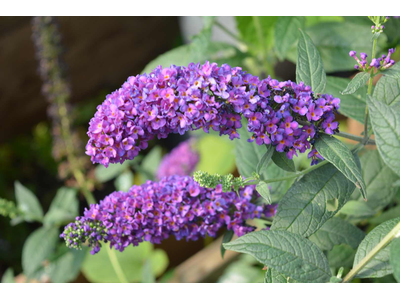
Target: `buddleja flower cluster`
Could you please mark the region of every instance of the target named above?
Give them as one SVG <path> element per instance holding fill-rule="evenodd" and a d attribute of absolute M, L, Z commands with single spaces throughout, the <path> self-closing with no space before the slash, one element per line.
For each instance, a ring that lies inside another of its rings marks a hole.
<path fill-rule="evenodd" d="M 166 176 L 177 175 L 183 176 L 186 175 L 190 175 L 195 170 L 196 166 L 199 161 L 199 156 L 198 152 L 194 150 L 195 139 L 192 138 L 187 141 L 181 143 L 176 147 L 168 154 L 164 156 L 161 162 L 157 172 L 157 177 L 158 179 L 162 178 Z"/>
<path fill-rule="evenodd" d="M 220 184 L 214 189 L 203 188 L 189 176 L 169 176 L 158 182 L 148 181 L 140 186 L 134 186 L 127 192 L 113 192 L 98 204 L 92 204 L 89 209 L 86 209 L 82 217 L 77 217 L 76 221 L 66 226 L 61 236 L 66 242 L 67 246 L 80 249 L 83 243 L 87 241 L 92 248 L 92 254 L 98 253 L 101 246 L 100 242 L 106 242 L 116 249 L 122 251 L 130 245 L 136 246 L 143 241 L 149 241 L 153 243 L 159 243 L 170 236 L 175 236 L 177 240 L 183 239 L 190 240 L 195 240 L 206 235 L 215 237 L 218 230 L 223 227 L 233 231 L 236 235 L 241 236 L 254 230 L 254 227 L 248 225 L 244 222 L 249 219 L 258 218 L 263 214 L 268 217 L 274 216 L 277 206 L 263 205 L 256 205 L 251 202 L 259 196 L 253 185 L 239 190 L 238 194 L 232 191 L 223 192 Z"/>
<path fill-rule="evenodd" d="M 367 57 L 368 57 L 366 53 L 360 53 L 360 55 L 361 61 L 356 55 L 356 51 L 351 51 L 349 52 L 349 56 L 354 58 L 357 62 L 358 64 L 355 65 L 355 69 L 359 69 L 363 71 L 368 71 L 373 68 L 376 68 L 376 70 L 384 70 L 394 65 L 395 61 L 391 59 L 391 55 L 396 51 L 396 48 L 392 48 L 388 50 L 388 55 L 384 55 L 384 54 L 379 58 L 373 58 L 369 64 L 368 65 Z"/>
<path fill-rule="evenodd" d="M 222 135 L 229 135 L 230 139 L 239 138 L 238 129 L 242 127 L 242 116 L 248 121 L 247 130 L 253 134 L 249 142 L 255 142 L 259 145 L 270 144 L 276 146 L 276 151 L 285 152 L 290 159 L 299 152 L 303 153 L 310 148 L 318 130 L 323 130 L 329 134 L 336 133 L 338 125 L 334 113 L 339 107 L 340 100 L 330 95 L 315 95 L 309 86 L 288 81 L 280 82 L 269 77 L 263 80 L 245 72 L 239 67 L 233 68 L 226 64 L 219 67 L 216 63 L 207 62 L 203 65 L 191 63 L 186 67 L 173 66 L 164 69 L 160 66 L 150 73 L 129 77 L 122 87 L 106 97 L 105 101 L 98 107 L 95 116 L 91 119 L 88 134 L 90 138 L 85 150 L 94 163 L 100 163 L 106 166 L 110 163 L 121 163 L 126 160 L 132 160 L 139 152 L 147 147 L 149 141 L 156 137 L 165 138 L 171 133 L 183 134 L 187 131 L 201 129 L 208 133 L 210 129 L 217 131 Z M 308 122 L 300 127 L 299 121 Z"/>

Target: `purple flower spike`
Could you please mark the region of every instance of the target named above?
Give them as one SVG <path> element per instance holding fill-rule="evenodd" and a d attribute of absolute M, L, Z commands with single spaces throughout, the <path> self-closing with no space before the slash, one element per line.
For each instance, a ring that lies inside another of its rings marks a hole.
<path fill-rule="evenodd" d="M 293 141 L 299 141 L 308 150 L 313 138 L 307 134 L 300 121 L 314 123 L 316 130 L 325 130 L 321 127 L 324 120 L 339 108 L 339 99 L 333 104 L 327 99 L 334 99 L 329 94 L 316 97 L 309 86 L 288 81 L 280 82 L 269 77 L 262 80 L 243 71 L 238 67 L 233 68 L 226 64 L 219 66 L 215 63 L 207 62 L 203 65 L 191 63 L 186 67 L 173 66 L 164 69 L 160 66 L 148 74 L 129 77 L 122 87 L 106 97 L 89 123 L 89 139 L 86 149 L 86 154 L 90 155 L 93 163 L 101 163 L 107 167 L 109 163 L 121 163 L 135 158 L 148 144 L 149 140 L 166 138 L 170 134 L 183 134 L 188 131 L 201 129 L 208 133 L 210 129 L 217 131 L 222 135 L 228 135 L 230 139 L 240 138 L 238 131 L 243 125 L 242 119 L 247 119 L 247 129 L 252 135 L 250 141 L 255 141 L 258 145 L 271 144 L 281 151 L 290 152 L 289 157 L 296 155 L 298 148 L 292 147 Z M 366 61 L 360 62 L 354 50 L 349 53 L 354 56 L 360 64 L 366 65 Z M 297 120 L 287 128 L 287 118 Z"/>
<path fill-rule="evenodd" d="M 87 242 L 92 249 L 91 253 L 94 254 L 100 251 L 102 243 L 109 243 L 111 248 L 122 251 L 130 245 L 136 246 L 145 240 L 157 244 L 171 236 L 175 236 L 176 239 L 196 240 L 207 235 L 214 237 L 221 228 L 226 228 L 233 231 L 236 235 L 241 236 L 256 229 L 244 223 L 249 219 L 260 218 L 263 214 L 269 217 L 275 216 L 276 210 L 276 205 L 257 205 L 252 203 L 260 196 L 256 191 L 254 186 L 248 186 L 239 190 L 239 194 L 233 191 L 223 193 L 221 184 L 214 189 L 203 188 L 189 176 L 171 176 L 162 178 L 160 182 L 148 181 L 140 186 L 134 186 L 127 192 L 113 192 L 98 204 L 92 204 L 89 209 L 85 209 L 84 216 L 76 218 L 76 221 L 66 226 L 60 237 L 65 239 L 67 246 L 80 249 L 83 243 Z"/>

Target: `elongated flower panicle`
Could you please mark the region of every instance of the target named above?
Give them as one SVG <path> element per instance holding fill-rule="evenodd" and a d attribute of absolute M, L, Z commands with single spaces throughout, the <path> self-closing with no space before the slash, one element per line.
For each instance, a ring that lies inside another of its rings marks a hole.
<path fill-rule="evenodd" d="M 76 221 L 66 226 L 61 236 L 66 242 L 67 246 L 79 249 L 86 240 L 92 248 L 92 255 L 100 251 L 100 242 L 109 242 L 110 246 L 122 252 L 129 245 L 137 246 L 141 241 L 149 241 L 153 243 L 158 243 L 172 235 L 177 239 L 196 240 L 207 235 L 214 237 L 220 228 L 225 227 L 239 236 L 243 235 L 254 230 L 254 227 L 248 225 L 244 222 L 249 219 L 259 218 L 263 214 L 270 216 L 275 211 L 273 206 L 265 205 L 256 205 L 251 202 L 259 196 L 254 186 L 248 186 L 239 190 L 238 194 L 232 191 L 223 192 L 220 184 L 214 189 L 203 188 L 189 176 L 172 176 L 164 178 L 159 182 L 148 181 L 140 186 L 134 186 L 127 192 L 113 192 L 98 204 L 92 204 L 89 209 L 86 209 L 83 217 L 77 217 Z"/>
<path fill-rule="evenodd" d="M 357 58 L 356 51 L 351 51 L 349 52 L 349 56 L 354 58 L 357 62 L 356 66 L 355 64 L 355 69 L 361 70 L 364 71 L 368 71 L 374 68 L 377 70 L 384 70 L 389 68 L 395 64 L 395 60 L 391 59 L 391 55 L 396 51 L 396 48 L 392 48 L 388 50 L 388 55 L 384 55 L 384 54 L 379 58 L 373 58 L 370 63 L 368 63 L 367 58 L 367 54 L 365 53 L 360 53 L 360 55 L 361 61 L 358 57 Z"/>
<path fill-rule="evenodd" d="M 319 129 L 328 133 L 337 131 L 337 122 L 333 122 L 335 112 L 339 107 L 340 100 L 330 95 L 315 95 L 309 86 L 288 81 L 280 82 L 269 77 L 263 80 L 245 72 L 239 67 L 233 68 L 226 64 L 219 67 L 216 63 L 207 62 L 203 65 L 191 63 L 186 67 L 173 66 L 164 69 L 160 66 L 150 73 L 129 77 L 122 87 L 106 97 L 91 120 L 88 132 L 89 140 L 85 150 L 94 163 L 100 163 L 106 166 L 110 163 L 121 163 L 126 160 L 134 159 L 142 149 L 146 148 L 149 141 L 156 137 L 165 138 L 171 133 L 183 134 L 187 131 L 201 129 L 208 133 L 210 129 L 217 131 L 222 135 L 229 135 L 230 139 L 239 138 L 238 129 L 242 127 L 242 116 L 248 121 L 247 130 L 253 134 L 249 142 L 255 141 L 258 145 L 273 144 L 279 152 L 285 152 L 290 159 L 299 152 L 303 153 L 310 148 Z M 311 124 L 300 126 L 298 121 L 305 121 Z"/>
<path fill-rule="evenodd" d="M 161 162 L 157 172 L 157 178 L 159 179 L 166 176 L 177 175 L 183 176 L 186 175 L 190 175 L 195 170 L 196 166 L 199 161 L 199 154 L 194 148 L 195 139 L 192 138 L 188 140 L 181 143 L 176 147 L 168 154 L 164 156 Z"/>

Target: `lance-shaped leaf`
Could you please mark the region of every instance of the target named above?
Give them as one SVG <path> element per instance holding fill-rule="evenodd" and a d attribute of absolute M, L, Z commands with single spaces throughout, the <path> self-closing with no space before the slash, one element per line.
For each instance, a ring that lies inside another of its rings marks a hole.
<path fill-rule="evenodd" d="M 247 234 L 231 242 L 223 245 L 226 249 L 242 253 L 250 254 L 263 264 L 274 269 L 287 277 L 290 277 L 299 282 L 328 282 L 331 276 L 329 265 L 327 259 L 318 247 L 310 241 L 296 234 L 285 231 L 259 231 Z"/>
<path fill-rule="evenodd" d="M 223 246 L 223 243 L 227 243 L 231 241 L 234 235 L 234 232 L 231 230 L 229 230 L 224 233 L 220 249 L 221 253 L 221 257 L 224 258 L 224 255 L 226 250 Z"/>
<path fill-rule="evenodd" d="M 342 95 L 341 96 L 340 91 L 344 90 L 349 83 L 349 79 L 329 76 L 327 76 L 327 83 L 325 93 L 330 94 L 336 97 L 340 98 L 340 105 L 339 112 L 344 115 L 348 117 L 352 118 L 358 121 L 363 124 L 364 123 L 366 103 L 365 96 L 367 92 L 367 86 L 362 87 L 352 94 Z"/>
<path fill-rule="evenodd" d="M 308 237 L 318 230 L 326 221 L 335 215 L 350 197 L 355 188 L 354 184 L 350 181 L 338 170 L 332 164 L 328 164 L 305 175 L 298 181 L 294 183 L 279 203 L 276 215 L 271 228 L 273 230 L 286 230 Z M 332 199 L 337 199 L 337 209 L 332 211 L 328 210 L 328 206 Z"/>
<path fill-rule="evenodd" d="M 267 183 L 261 181 L 256 185 L 256 189 L 257 191 L 265 201 L 267 204 L 271 204 L 272 201 L 270 191 Z"/>
<path fill-rule="evenodd" d="M 321 136 L 317 140 L 314 145 L 317 150 L 326 160 L 330 162 L 351 181 L 355 184 L 357 188 L 361 189 L 364 198 L 367 199 L 366 188 L 361 172 L 360 168 L 357 164 L 354 156 L 350 150 L 339 140 L 331 136 L 325 134 L 321 134 Z"/>
<path fill-rule="evenodd" d="M 367 103 L 369 109 L 377 146 L 380 154 L 383 160 L 396 174 L 400 176 L 400 108 L 398 105 L 394 106 L 389 106 L 382 102 L 378 101 L 372 97 L 368 97 Z"/>
<path fill-rule="evenodd" d="M 260 172 L 266 168 L 269 163 L 274 152 L 274 147 L 270 145 L 266 147 L 268 148 L 267 149 L 265 153 L 261 159 L 258 163 L 256 169 L 256 173 L 259 174 L 260 174 Z"/>
<path fill-rule="evenodd" d="M 356 75 L 352 80 L 351 80 L 346 88 L 341 93 L 344 95 L 348 94 L 352 94 L 362 87 L 365 86 L 368 81 L 370 77 L 370 74 L 366 72 L 361 72 L 357 74 Z"/>
<path fill-rule="evenodd" d="M 357 227 L 339 218 L 332 218 L 325 223 L 319 230 L 308 238 L 315 243 L 321 250 L 331 250 L 336 245 L 345 244 L 349 245 L 353 248 L 356 249 L 361 242 L 365 236 L 365 233 Z"/>
<path fill-rule="evenodd" d="M 379 101 L 384 103 L 390 106 L 399 104 L 400 102 L 400 79 L 383 76 L 378 82 L 374 90 L 373 97 Z"/>
<path fill-rule="evenodd" d="M 32 192 L 20 183 L 21 182 L 15 181 L 15 196 L 18 204 L 18 208 L 23 214 L 24 219 L 27 221 L 41 221 L 43 218 L 43 211 L 38 199 Z"/>
<path fill-rule="evenodd" d="M 274 151 L 273 155 L 272 156 L 272 160 L 277 166 L 286 171 L 291 172 L 296 172 L 295 164 L 294 164 L 293 160 L 288 159 L 286 155 L 286 153 L 282 152 Z"/>
<path fill-rule="evenodd" d="M 367 204 L 372 210 L 377 211 L 385 207 L 392 202 L 399 188 L 393 185 L 399 177 L 384 163 L 377 150 L 365 152 L 360 158 L 362 174 L 367 188 L 368 200 L 366 203 L 357 190 L 354 200 L 358 196 L 359 200 Z"/>
<path fill-rule="evenodd" d="M 357 273 L 356 277 L 365 278 L 373 278 L 382 277 L 386 275 L 391 274 L 393 271 L 389 261 L 390 257 L 391 242 L 387 246 L 382 249 Z M 371 231 L 365 238 L 358 247 L 353 266 L 355 266 L 377 245 L 397 224 L 400 220 L 400 218 L 396 218 L 388 221 L 378 226 Z"/>
<path fill-rule="evenodd" d="M 297 83 L 303 82 L 307 85 L 311 86 L 313 93 L 323 93 L 325 89 L 326 83 L 326 74 L 324 70 L 322 60 L 320 55 L 317 49 L 308 35 L 300 29 L 300 36 L 298 45 L 297 49 L 298 53 L 296 71 L 296 79 Z"/>
<path fill-rule="evenodd" d="M 305 17 L 299 16 L 280 16 L 276 22 L 274 35 L 275 41 L 276 53 L 279 59 L 283 61 L 286 57 L 286 54 L 295 43 L 298 39 L 300 34 L 299 28 L 303 29 L 305 25 Z"/>

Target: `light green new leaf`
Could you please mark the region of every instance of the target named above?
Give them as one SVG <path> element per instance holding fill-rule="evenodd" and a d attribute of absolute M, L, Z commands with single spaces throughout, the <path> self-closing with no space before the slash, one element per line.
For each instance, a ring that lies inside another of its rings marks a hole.
<path fill-rule="evenodd" d="M 348 86 L 340 93 L 344 95 L 348 94 L 352 94 L 362 87 L 364 87 L 370 78 L 370 74 L 366 72 L 359 72 L 361 73 L 357 73 L 355 77 L 350 81 L 348 85 Z"/>
<path fill-rule="evenodd" d="M 154 177 L 159 167 L 162 157 L 162 149 L 160 146 L 156 146 L 151 149 L 151 150 L 144 158 L 141 165 L 141 169 L 143 169 L 146 173 L 150 175 L 151 173 L 152 178 L 147 178 L 151 180 L 154 178 Z"/>
<path fill-rule="evenodd" d="M 362 173 L 367 188 L 368 200 L 366 203 L 369 207 L 375 211 L 377 211 L 385 207 L 392 202 L 399 188 L 393 185 L 399 177 L 384 163 L 377 150 L 369 151 L 362 155 L 360 160 Z M 359 200 L 364 202 L 364 199 L 360 196 Z"/>
<path fill-rule="evenodd" d="M 46 214 L 44 218 L 44 224 L 48 225 L 55 224 L 63 224 L 70 221 L 75 219 L 78 214 L 79 203 L 77 197 L 77 190 L 70 188 L 63 187 L 58 190 L 56 195 L 51 204 L 49 210 Z"/>
<path fill-rule="evenodd" d="M 132 172 L 130 171 L 128 171 L 121 174 L 115 179 L 114 184 L 117 190 L 127 192 L 131 188 L 133 184 L 134 176 Z"/>
<path fill-rule="evenodd" d="M 256 189 L 257 191 L 261 196 L 267 204 L 271 204 L 272 201 L 270 191 L 267 183 L 261 181 L 256 185 Z"/>
<path fill-rule="evenodd" d="M 393 78 L 385 76 L 383 76 L 378 82 L 375 87 L 373 95 L 373 98 L 390 106 L 399 104 L 400 102 L 400 79 Z"/>
<path fill-rule="evenodd" d="M 31 191 L 24 186 L 18 181 L 14 182 L 15 188 L 15 195 L 19 210 L 23 213 L 23 218 L 27 221 L 41 221 L 43 218 L 43 211 L 38 199 Z"/>
<path fill-rule="evenodd" d="M 268 147 L 267 145 L 267 149 L 265 153 L 261 159 L 258 163 L 256 169 L 256 173 L 259 174 L 260 174 L 260 171 L 265 169 L 269 163 L 273 154 L 275 150 L 270 144 Z"/>
<path fill-rule="evenodd" d="M 368 107 L 370 111 L 371 120 L 375 136 L 376 143 L 380 154 L 383 160 L 396 174 L 400 176 L 400 106 L 389 106 L 382 102 L 377 101 L 373 97 L 368 97 Z"/>
<path fill-rule="evenodd" d="M 353 94 L 341 95 L 339 91 L 343 91 L 347 87 L 350 82 L 350 80 L 346 78 L 341 78 L 337 77 L 327 76 L 327 83 L 325 93 L 333 95 L 335 97 L 340 98 L 340 105 L 339 112 L 344 115 L 348 117 L 352 118 L 358 121 L 363 124 L 364 123 L 366 102 L 365 97 L 367 90 L 367 86 L 361 87 L 355 92 Z"/>
<path fill-rule="evenodd" d="M 22 265 L 24 274 L 29 278 L 33 278 L 31 277 L 34 276 L 35 272 L 42 268 L 46 260 L 49 260 L 50 256 L 54 253 L 56 245 L 59 240 L 59 232 L 57 227 L 41 227 L 33 232 L 28 238 L 25 242 L 22 252 Z"/>
<path fill-rule="evenodd" d="M 112 265 L 107 251 L 114 251 L 118 261 L 126 277 L 129 282 L 141 282 L 143 278 L 143 268 L 146 261 L 150 260 L 154 276 L 159 276 L 165 271 L 168 265 L 168 258 L 165 252 L 160 249 L 153 249 L 153 245 L 148 242 L 144 242 L 137 246 L 128 246 L 122 253 L 114 249 L 109 250 L 104 248 L 109 247 L 108 243 L 104 245 L 100 252 L 95 255 L 87 254 L 82 267 L 82 270 L 86 278 L 92 282 L 100 282 L 104 283 L 115 282 L 119 282 L 118 276 L 117 276 Z"/>
<path fill-rule="evenodd" d="M 323 93 L 325 89 L 326 83 L 326 74 L 323 67 L 323 63 L 320 55 L 317 49 L 313 43 L 310 37 L 300 29 L 300 36 L 297 49 L 298 53 L 296 71 L 296 79 L 297 83 L 303 82 L 307 85 L 311 86 L 313 93 Z"/>
<path fill-rule="evenodd" d="M 296 172 L 296 168 L 293 160 L 288 159 L 286 155 L 286 153 L 282 152 L 274 151 L 273 155 L 272 156 L 272 160 L 277 166 L 286 171 L 291 172 Z"/>
<path fill-rule="evenodd" d="M 288 51 L 289 51 L 291 47 L 295 44 L 298 39 L 300 34 L 299 29 L 304 29 L 305 23 L 305 17 L 299 16 L 280 16 L 276 22 L 274 35 L 275 41 L 276 54 L 280 60 L 284 60 Z"/>
<path fill-rule="evenodd" d="M 331 136 L 325 134 L 321 134 L 317 140 L 314 145 L 317 150 L 326 160 L 330 162 L 351 181 L 355 184 L 357 188 L 361 189 L 364 198 L 367 199 L 366 187 L 362 176 L 360 168 L 357 164 L 354 156 L 350 150 L 339 140 Z"/>
<path fill-rule="evenodd" d="M 356 249 L 365 236 L 365 233 L 357 227 L 339 218 L 332 218 L 325 223 L 321 228 L 308 238 L 314 243 L 322 250 L 331 250 L 336 245 L 345 244 L 349 245 L 353 248 Z"/>
<path fill-rule="evenodd" d="M 328 282 L 331 276 L 328 262 L 325 256 L 317 246 L 305 238 L 287 231 L 259 231 L 252 232 L 224 245 L 225 249 L 243 253 L 250 254 L 263 264 L 274 269 L 288 277 L 300 282 Z"/>
<path fill-rule="evenodd" d="M 390 254 L 390 263 L 393 270 L 393 274 L 398 283 L 399 281 L 400 283 L 400 238 L 396 238 L 396 239 L 392 241 L 391 245 Z"/>
<path fill-rule="evenodd" d="M 271 228 L 273 230 L 286 230 L 307 237 L 311 235 L 319 229 L 325 222 L 336 214 L 350 197 L 355 188 L 354 184 L 350 181 L 338 170 L 332 164 L 328 164 L 305 175 L 298 181 L 294 183 L 279 203 L 276 215 Z M 328 204 L 331 199 L 337 199 L 338 205 L 336 210 L 332 211 L 328 210 Z"/>
<path fill-rule="evenodd" d="M 371 278 L 382 277 L 389 274 L 393 273 L 393 271 L 389 261 L 390 257 L 391 242 L 386 247 L 380 250 L 357 274 L 356 277 L 365 278 Z M 358 248 L 355 258 L 353 267 L 355 266 L 377 245 L 397 224 L 400 220 L 400 218 L 396 218 L 388 221 L 378 226 L 371 231 L 365 238 L 361 243 Z"/>

